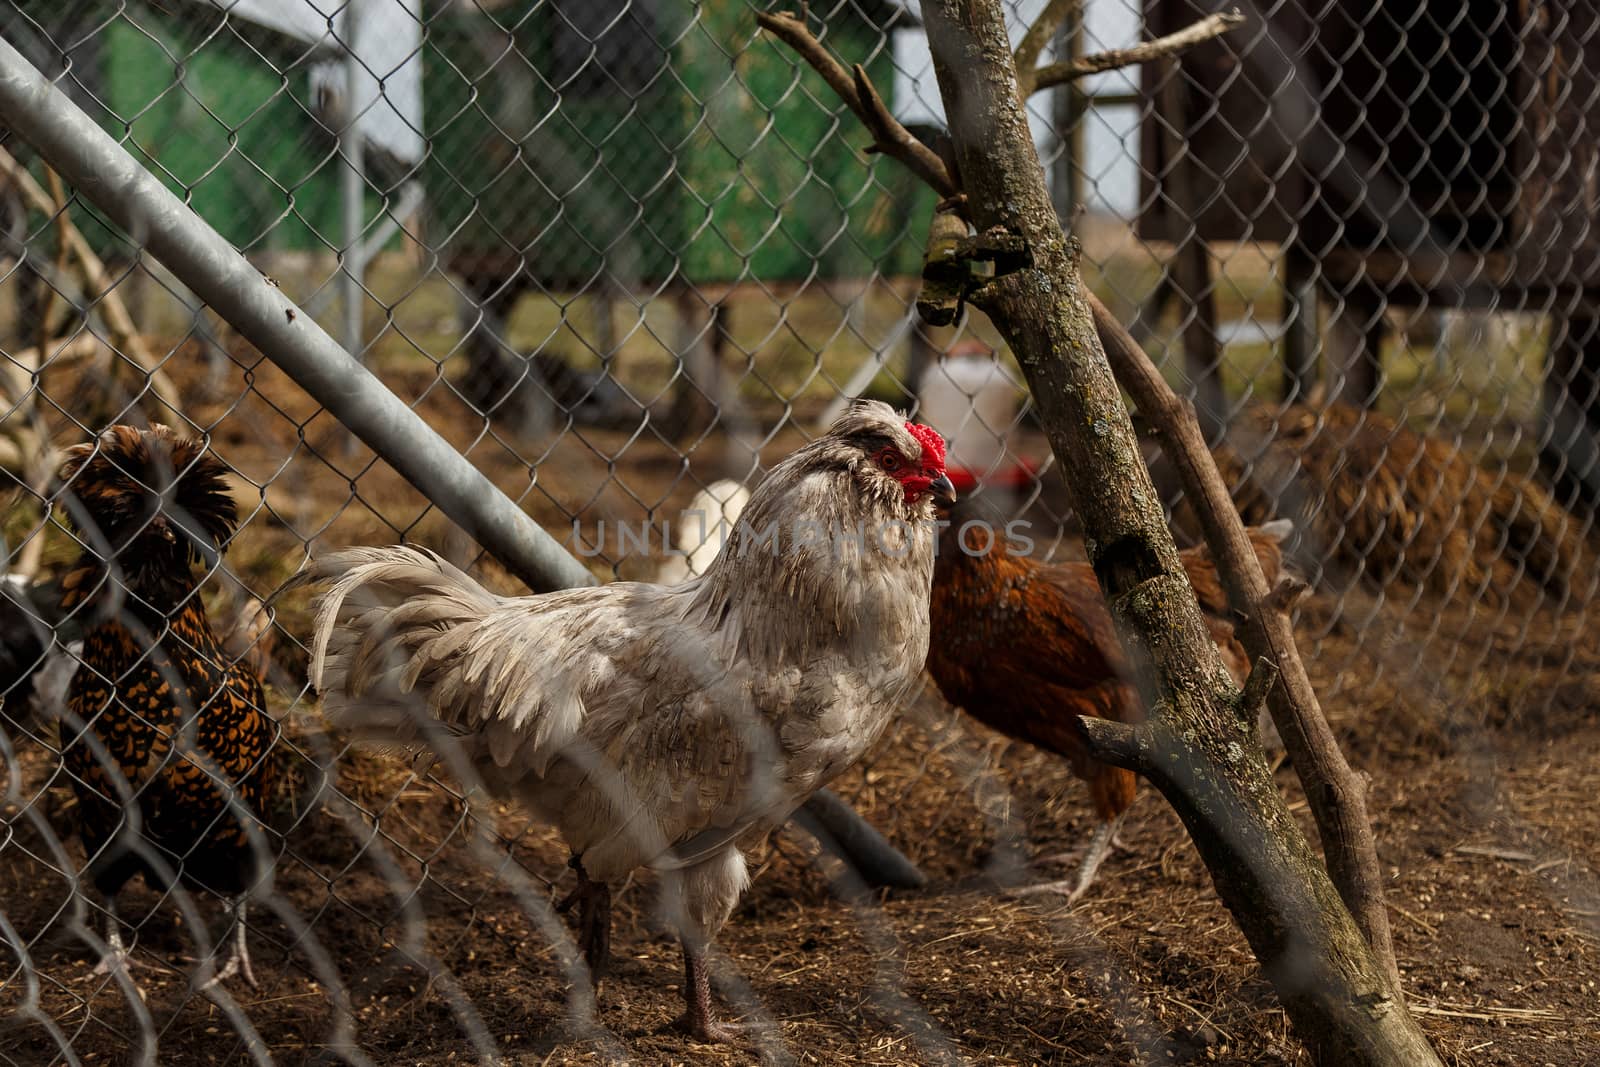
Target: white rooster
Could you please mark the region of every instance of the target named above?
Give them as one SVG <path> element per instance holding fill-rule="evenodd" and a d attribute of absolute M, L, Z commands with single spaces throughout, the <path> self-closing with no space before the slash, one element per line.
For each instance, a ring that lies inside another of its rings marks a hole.
<path fill-rule="evenodd" d="M 318 602 L 310 672 L 332 720 L 362 736 L 394 746 L 427 745 L 455 766 L 470 766 L 491 790 L 523 801 L 562 832 L 578 875 L 579 939 L 594 977 L 604 969 L 609 927 L 609 887 L 643 866 L 667 873 L 662 892 L 684 947 L 686 1012 L 679 1024 L 700 1040 L 729 1040 L 733 1034 L 713 1016 L 706 952 L 748 882 L 741 846 L 777 828 L 811 794 L 862 756 L 921 674 L 929 642 L 929 600 L 934 551 L 933 500 L 954 500 L 938 433 L 907 422 L 879 401 L 852 406 L 824 435 L 778 464 L 754 492 L 736 533 L 702 575 L 675 587 L 626 582 L 520 598 L 497 596 L 434 554 L 403 547 L 353 549 L 313 560 L 305 579 L 332 583 Z"/>

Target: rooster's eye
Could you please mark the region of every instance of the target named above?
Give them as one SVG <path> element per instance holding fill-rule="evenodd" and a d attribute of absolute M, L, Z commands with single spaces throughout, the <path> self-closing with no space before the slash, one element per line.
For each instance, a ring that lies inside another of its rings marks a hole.
<path fill-rule="evenodd" d="M 902 460 L 901 456 L 892 449 L 886 449 L 880 453 L 878 459 L 879 465 L 886 471 L 895 471 L 901 466 Z"/>

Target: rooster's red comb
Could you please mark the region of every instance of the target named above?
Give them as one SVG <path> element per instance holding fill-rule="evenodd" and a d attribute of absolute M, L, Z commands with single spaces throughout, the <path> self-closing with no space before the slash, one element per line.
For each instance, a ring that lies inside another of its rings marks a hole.
<path fill-rule="evenodd" d="M 924 466 L 935 466 L 942 471 L 945 465 L 946 448 L 944 439 L 932 427 L 907 421 L 905 425 L 907 430 L 922 447 Z"/>

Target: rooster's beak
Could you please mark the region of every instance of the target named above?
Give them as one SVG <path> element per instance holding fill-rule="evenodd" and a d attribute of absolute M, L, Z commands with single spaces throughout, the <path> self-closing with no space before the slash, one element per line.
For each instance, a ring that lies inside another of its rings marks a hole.
<path fill-rule="evenodd" d="M 953 505 L 957 500 L 957 494 L 954 486 L 946 474 L 942 473 L 929 483 L 928 489 L 933 495 L 935 501 L 946 506 Z"/>

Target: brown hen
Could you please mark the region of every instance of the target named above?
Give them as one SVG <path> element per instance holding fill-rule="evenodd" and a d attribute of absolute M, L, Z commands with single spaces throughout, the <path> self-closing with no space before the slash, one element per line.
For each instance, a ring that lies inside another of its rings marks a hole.
<path fill-rule="evenodd" d="M 148 431 L 114 425 L 94 442 L 71 448 L 60 473 L 66 510 L 85 551 L 64 578 L 64 607 L 81 621 L 85 634 L 81 665 L 72 679 L 62 733 L 63 759 L 77 797 L 80 835 L 88 858 L 87 872 L 109 911 L 108 952 L 97 970 L 104 974 L 127 963 L 115 906 L 115 896 L 135 873 L 161 889 L 177 878 L 234 899 L 233 951 L 208 985 L 238 973 L 255 986 L 245 940 L 245 895 L 259 874 L 245 824 L 259 813 L 274 772 L 268 757 L 277 730 L 267 714 L 259 674 L 223 653 L 200 598 L 196 564 L 212 567 L 236 528 L 236 510 L 225 481 L 226 467 L 199 444 L 158 425 Z"/>
<path fill-rule="evenodd" d="M 1100 823 L 1073 882 L 1033 887 L 1028 891 L 1059 890 L 1074 902 L 1090 887 L 1137 789 L 1134 773 L 1090 759 L 1075 723 L 1080 715 L 1126 722 L 1140 721 L 1145 713 L 1093 571 L 1087 563 L 1045 563 L 1034 560 L 991 533 L 993 527 L 956 516 L 941 537 L 934 575 L 930 613 L 932 636 L 927 668 L 946 700 L 997 731 L 1068 758 L 1075 774 L 1086 782 Z M 1249 662 L 1234 636 L 1227 601 L 1208 551 L 1196 547 L 1180 555 L 1228 669 L 1241 684 Z M 1282 565 L 1281 543 L 1293 528 L 1283 520 L 1248 530 L 1269 584 L 1276 580 Z"/>

